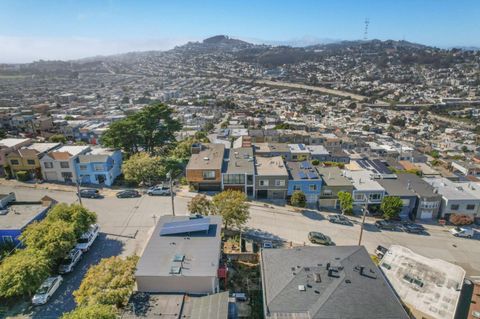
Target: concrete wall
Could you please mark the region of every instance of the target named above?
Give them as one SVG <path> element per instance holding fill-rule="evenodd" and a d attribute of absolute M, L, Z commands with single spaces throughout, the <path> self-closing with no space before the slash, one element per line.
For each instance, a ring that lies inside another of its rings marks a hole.
<path fill-rule="evenodd" d="M 207 277 L 198 277 L 175 275 L 169 276 L 136 276 L 137 289 L 142 292 L 159 293 L 179 293 L 202 294 L 214 293 L 219 291 L 218 282 L 218 278 L 206 276 Z"/>

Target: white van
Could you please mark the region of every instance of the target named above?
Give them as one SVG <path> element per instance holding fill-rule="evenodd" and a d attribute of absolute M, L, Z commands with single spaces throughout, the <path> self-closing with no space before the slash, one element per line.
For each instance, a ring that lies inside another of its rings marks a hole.
<path fill-rule="evenodd" d="M 474 231 L 472 228 L 464 227 L 455 227 L 449 230 L 455 237 L 461 237 L 472 238 L 474 235 Z"/>

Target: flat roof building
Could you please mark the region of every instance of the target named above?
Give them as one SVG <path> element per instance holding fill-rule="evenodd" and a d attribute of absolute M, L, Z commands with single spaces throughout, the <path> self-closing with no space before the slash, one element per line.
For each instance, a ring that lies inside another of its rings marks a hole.
<path fill-rule="evenodd" d="M 211 216 L 203 218 L 191 219 L 186 216 L 161 216 L 153 232 L 139 261 L 135 275 L 138 291 L 153 293 L 174 293 L 207 294 L 219 292 L 218 272 L 220 256 L 221 232 L 222 218 L 218 216 Z"/>

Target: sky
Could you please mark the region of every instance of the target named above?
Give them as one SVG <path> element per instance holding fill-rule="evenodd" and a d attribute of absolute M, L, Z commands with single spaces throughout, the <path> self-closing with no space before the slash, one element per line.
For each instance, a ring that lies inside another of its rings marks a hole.
<path fill-rule="evenodd" d="M 11 63 L 28 62 L 41 59 L 60 59 L 64 60 L 134 51 L 155 50 L 166 50 L 190 41 L 198 41 L 211 36 L 221 34 L 258 43 L 310 42 L 330 40 L 356 40 L 364 38 L 364 19 L 369 18 L 368 38 L 403 40 L 440 47 L 465 46 L 480 46 L 480 0 L 275 0 L 129 0 L 0 0 L 0 63 Z"/>

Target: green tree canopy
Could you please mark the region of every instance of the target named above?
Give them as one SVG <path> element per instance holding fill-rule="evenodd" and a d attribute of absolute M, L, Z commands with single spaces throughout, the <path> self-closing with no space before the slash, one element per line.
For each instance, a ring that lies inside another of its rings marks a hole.
<path fill-rule="evenodd" d="M 50 269 L 48 261 L 44 255 L 33 249 L 25 249 L 19 251 L 12 255 L 4 259 L 0 266 L 0 298 L 6 298 L 17 297 L 25 295 L 32 295 L 38 288 L 43 281 L 48 277 Z"/>
<path fill-rule="evenodd" d="M 60 134 L 57 134 L 50 136 L 49 141 L 53 143 L 60 143 L 65 144 L 67 141 L 66 137 L 64 135 Z"/>
<path fill-rule="evenodd" d="M 167 105 L 160 103 L 153 103 L 135 114 L 129 115 L 124 119 L 112 123 L 108 129 L 102 136 L 102 143 L 107 146 L 111 147 L 120 148 L 129 154 L 132 154 L 140 150 L 153 154 L 157 153 L 158 149 L 175 142 L 175 133 L 182 128 L 180 122 L 172 117 L 172 110 Z"/>
<path fill-rule="evenodd" d="M 211 211 L 212 207 L 212 203 L 205 195 L 199 194 L 192 198 L 188 204 L 188 210 L 193 214 L 209 215 Z"/>
<path fill-rule="evenodd" d="M 97 304 L 95 305 L 91 305 L 87 306 L 79 307 L 72 311 L 64 314 L 60 319 L 116 319 L 118 312 L 116 308 L 112 306 L 108 305 Z"/>
<path fill-rule="evenodd" d="M 233 190 L 227 190 L 222 192 L 215 195 L 212 200 L 211 211 L 212 215 L 218 215 L 222 216 L 225 229 L 228 229 L 232 226 L 239 228 L 246 224 L 249 218 L 249 206 L 247 202 L 247 198 L 245 194 L 241 192 Z"/>
<path fill-rule="evenodd" d="M 403 202 L 402 201 L 399 197 L 393 196 L 385 196 L 382 201 L 380 206 L 380 210 L 381 210 L 385 219 L 392 219 L 398 216 L 403 206 Z"/>
<path fill-rule="evenodd" d="M 305 194 L 301 191 L 297 191 L 299 190 L 295 191 L 294 191 L 290 199 L 290 202 L 292 206 L 299 207 L 306 207 L 306 198 Z"/>
<path fill-rule="evenodd" d="M 74 229 L 76 237 L 78 238 L 89 229 L 89 226 L 95 223 L 97 219 L 97 215 L 93 212 L 82 206 L 78 204 L 73 204 L 69 205 L 65 203 L 61 203 L 56 205 L 47 215 L 46 221 L 55 221 L 59 220 L 64 221 L 72 225 Z"/>
<path fill-rule="evenodd" d="M 339 199 L 340 206 L 344 214 L 352 214 L 353 212 L 353 198 L 350 192 L 340 191 L 337 195 Z"/>
<path fill-rule="evenodd" d="M 112 305 L 120 308 L 126 305 L 131 294 L 135 282 L 135 278 L 134 274 L 138 258 L 137 256 L 133 256 L 123 259 L 117 256 L 103 259 L 96 265 L 89 268 L 78 290 L 73 293 L 76 302 L 80 307 L 84 306 L 103 305 Z"/>
<path fill-rule="evenodd" d="M 42 253 L 50 262 L 54 262 L 64 257 L 74 246 L 76 242 L 76 238 L 74 228 L 72 224 L 62 220 L 58 220 L 54 221 L 49 221 L 35 222 L 29 225 L 24 231 L 20 237 L 20 239 L 28 248 Z"/>
<path fill-rule="evenodd" d="M 133 183 L 149 185 L 165 180 L 166 175 L 169 171 L 173 171 L 174 176 L 178 175 L 181 170 L 181 162 L 174 158 L 164 158 L 157 156 L 152 156 L 145 152 L 141 152 L 133 155 L 123 163 L 122 168 L 125 180 Z"/>

